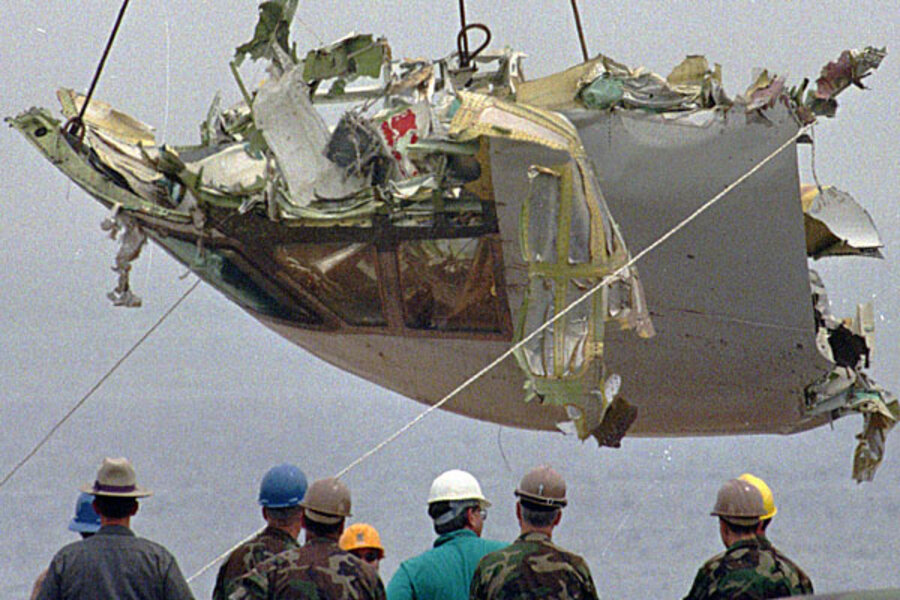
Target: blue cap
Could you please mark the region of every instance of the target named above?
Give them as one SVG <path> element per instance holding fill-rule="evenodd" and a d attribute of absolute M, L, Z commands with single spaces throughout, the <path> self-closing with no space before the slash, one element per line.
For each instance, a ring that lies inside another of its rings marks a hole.
<path fill-rule="evenodd" d="M 271 468 L 264 476 L 261 482 L 258 501 L 261 506 L 272 508 L 285 508 L 298 505 L 305 495 L 307 488 L 307 480 L 305 474 L 296 466 L 289 464 L 282 464 Z"/>
<path fill-rule="evenodd" d="M 99 516 L 95 511 L 92 505 L 94 499 L 93 495 L 86 493 L 81 493 L 77 499 L 74 518 L 69 523 L 68 528 L 70 531 L 82 533 L 94 533 L 98 531 L 101 526 L 101 521 Z"/>

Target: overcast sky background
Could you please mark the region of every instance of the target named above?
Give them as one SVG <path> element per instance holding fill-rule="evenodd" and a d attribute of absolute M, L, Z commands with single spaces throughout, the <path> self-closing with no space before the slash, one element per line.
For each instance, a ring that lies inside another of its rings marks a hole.
<path fill-rule="evenodd" d="M 266 330 L 207 286 L 201 286 L 23 469 L 0 492 L 0 597 L 23 597 L 58 547 L 75 538 L 65 530 L 79 486 L 92 478 L 103 455 L 128 455 L 137 466 L 139 482 L 156 490 L 134 522 L 139 533 L 168 545 L 188 576 L 261 524 L 254 498 L 260 476 L 270 465 L 287 459 L 300 465 L 312 479 L 333 474 L 418 414 L 423 407 L 330 367 Z M 557 435 L 516 431 L 439 412 L 348 475 L 357 519 L 370 521 L 380 530 L 389 553 L 382 570 L 386 582 L 401 560 L 428 547 L 432 536 L 423 504 L 431 478 L 447 468 L 463 467 L 477 474 L 494 503 L 485 534 L 511 540 L 516 533 L 511 492 L 523 472 L 542 461 L 556 465 L 569 481 L 571 501 L 557 536 L 560 543 L 586 556 L 603 597 L 677 597 L 686 593 L 698 565 L 721 548 L 709 508 L 720 483 L 749 469 L 771 482 L 780 508 L 772 538 L 809 571 L 818 591 L 900 586 L 896 567 L 900 433 L 889 437 L 887 457 L 874 483 L 858 486 L 849 477 L 857 416 L 802 435 L 695 439 L 630 439 L 617 451 Z M 857 302 L 874 301 L 877 339 L 871 375 L 886 388 L 900 392 L 900 210 L 897 203 L 900 75 L 900 2 L 659 2 L 581 3 L 588 49 L 665 74 L 687 54 L 703 54 L 722 65 L 726 90 L 733 96 L 749 85 L 754 66 L 787 75 L 790 85 L 817 74 L 844 49 L 886 44 L 889 54 L 864 91 L 852 89 L 840 97 L 838 116 L 816 127 L 816 164 L 819 180 L 850 192 L 872 215 L 885 243 L 886 260 L 830 259 L 813 265 L 823 276 L 836 316 L 852 316 Z M 117 246 L 98 227 L 106 211 L 67 180 L 14 131 L 0 127 L 0 265 L 0 382 L 0 476 L 4 475 L 194 281 L 162 251 L 145 249 L 131 276 L 134 289 L 145 299 L 141 310 L 111 308 L 104 294 L 116 284 L 111 267 Z M 240 97 L 227 67 L 235 46 L 250 38 L 256 21 L 256 1 L 150 0 L 132 3 L 95 96 L 156 127 L 159 141 L 191 144 L 217 89 L 228 103 Z M 0 115 L 9 116 L 36 104 L 58 110 L 54 90 L 62 86 L 86 91 L 120 5 L 110 0 L 10 1 L 0 15 Z M 396 56 L 444 56 L 453 50 L 458 23 L 457 2 L 302 2 L 292 36 L 300 49 L 337 39 L 352 30 L 387 35 Z M 581 59 L 568 2 L 468 1 L 468 17 L 491 26 L 495 47 L 506 44 L 529 53 L 525 72 L 530 79 L 563 69 Z M 209 597 L 215 569 L 193 582 L 197 597 Z M 809 182 L 809 151 L 800 148 L 801 176 Z M 251 82 L 264 75 L 252 67 L 244 71 Z"/>

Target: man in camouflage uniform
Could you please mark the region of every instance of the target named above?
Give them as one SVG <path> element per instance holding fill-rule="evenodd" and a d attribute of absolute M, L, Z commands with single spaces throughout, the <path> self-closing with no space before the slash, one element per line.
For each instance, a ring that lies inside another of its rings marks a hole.
<path fill-rule="evenodd" d="M 520 526 L 521 534 L 510 546 L 482 557 L 473 577 L 470 589 L 470 600 L 526 600 L 532 598 L 556 600 L 598 599 L 597 593 L 588 566 L 582 558 L 553 544 L 551 540 L 553 530 L 561 521 L 561 509 L 567 504 L 564 479 L 549 466 L 540 466 L 525 474 L 514 494 L 518 497 L 516 513 Z"/>
<path fill-rule="evenodd" d="M 769 486 L 761 479 L 749 473 L 745 473 L 738 478 L 749 483 L 758 489 L 762 495 L 765 513 L 760 519 L 756 534 L 762 546 L 773 553 L 777 558 L 797 571 L 803 584 L 804 589 L 808 589 L 811 594 L 813 587 L 809 578 L 801 568 L 775 548 L 766 535 L 767 528 L 771 523 L 777 511 L 774 501 L 774 496 Z"/>
<path fill-rule="evenodd" d="M 685 600 L 754 600 L 814 593 L 808 578 L 791 563 L 784 560 L 757 536 L 760 518 L 766 514 L 762 495 L 757 487 L 744 480 L 732 478 L 719 489 L 716 503 L 711 514 L 719 517 L 721 539 L 726 547 L 726 551 L 710 559 L 699 569 L 691 589 Z"/>
<path fill-rule="evenodd" d="M 306 532 L 306 542 L 302 547 L 285 551 L 265 561 L 235 583 L 234 590 L 229 596 L 229 600 L 259 599 L 300 600 L 385 600 L 384 587 L 374 568 L 357 557 L 339 548 L 338 540 L 343 530 L 345 517 L 350 516 L 350 492 L 344 484 L 333 477 L 313 482 L 300 505 L 304 508 L 301 523 Z"/>
<path fill-rule="evenodd" d="M 260 533 L 234 550 L 219 570 L 213 594 L 213 600 L 225 600 L 233 588 L 235 581 L 252 570 L 259 564 L 277 554 L 289 549 L 300 548 L 297 540 L 301 527 L 301 517 L 303 510 L 299 505 L 305 494 L 307 486 L 306 476 L 298 467 L 288 464 L 273 466 L 264 476 L 260 485 L 258 501 L 262 508 L 262 515 L 267 525 Z"/>

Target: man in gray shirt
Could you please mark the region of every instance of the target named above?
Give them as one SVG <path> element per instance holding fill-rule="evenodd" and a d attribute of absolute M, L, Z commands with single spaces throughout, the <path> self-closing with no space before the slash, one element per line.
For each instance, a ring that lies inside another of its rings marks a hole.
<path fill-rule="evenodd" d="M 95 481 L 80 489 L 94 496 L 93 507 L 100 516 L 101 526 L 94 536 L 65 546 L 54 556 L 38 595 L 38 600 L 193 600 L 193 596 L 173 556 L 161 545 L 136 536 L 130 529 L 130 519 L 138 510 L 137 498 L 149 496 L 152 492 L 137 485 L 134 470 L 129 460 L 105 458 Z"/>

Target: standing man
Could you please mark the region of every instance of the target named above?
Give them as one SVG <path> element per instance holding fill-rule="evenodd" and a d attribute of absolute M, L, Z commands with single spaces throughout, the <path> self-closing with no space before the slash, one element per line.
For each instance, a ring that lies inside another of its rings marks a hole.
<path fill-rule="evenodd" d="M 82 486 L 81 491 L 94 495 L 93 507 L 100 517 L 101 527 L 92 537 L 65 546 L 54 556 L 38 596 L 38 600 L 84 600 L 103 599 L 192 600 L 193 596 L 174 558 L 163 546 L 135 535 L 130 528 L 130 520 L 138 511 L 137 498 L 150 496 L 152 492 L 137 485 L 135 472 L 130 462 L 124 458 L 105 458 L 93 483 Z"/>
<path fill-rule="evenodd" d="M 289 600 L 385 600 L 384 586 L 373 568 L 352 554 L 341 549 L 338 544 L 346 517 L 350 516 L 351 501 L 349 489 L 338 479 L 328 478 L 315 481 L 309 488 L 300 505 L 303 509 L 301 523 L 306 532 L 306 541 L 302 547 L 285 551 L 260 564 L 248 574 L 235 582 L 229 600 L 242 600 L 246 598 Z"/>
<path fill-rule="evenodd" d="M 388 600 L 467 600 L 471 579 L 479 560 L 486 554 L 507 546 L 502 542 L 481 539 L 481 534 L 490 504 L 484 496 L 477 480 L 470 473 L 460 470 L 450 470 L 439 475 L 432 483 L 428 498 L 428 514 L 433 520 L 434 528 L 438 536 L 431 549 L 402 563 L 390 581 L 387 590 Z"/>
<path fill-rule="evenodd" d="M 289 464 L 282 464 L 273 467 L 266 472 L 260 485 L 258 502 L 262 507 L 262 515 L 267 525 L 260 533 L 234 550 L 219 570 L 213 594 L 213 600 L 225 600 L 232 589 L 235 580 L 248 573 L 260 563 L 283 551 L 301 547 L 297 541 L 301 526 L 301 518 L 303 510 L 299 505 L 306 492 L 307 482 L 305 474 L 296 466 Z"/>
<path fill-rule="evenodd" d="M 94 496 L 81 492 L 76 502 L 75 515 L 70 521 L 68 527 L 69 530 L 80 534 L 82 539 L 86 539 L 98 531 L 101 525 L 100 518 L 92 506 Z M 42 584 L 49 570 L 45 569 L 38 577 L 35 581 L 30 599 L 33 600 L 38 596 Z"/>
<path fill-rule="evenodd" d="M 763 547 L 775 554 L 781 561 L 787 564 L 797 572 L 803 584 L 804 589 L 809 589 L 811 594 L 813 587 L 811 581 L 804 571 L 801 568 L 775 548 L 767 537 L 766 532 L 773 518 L 777 512 L 777 508 L 774 502 L 774 496 L 772 491 L 765 481 L 749 473 L 745 473 L 738 478 L 751 484 L 758 489 L 762 497 L 765 514 L 761 517 L 756 533 Z"/>
<path fill-rule="evenodd" d="M 378 571 L 380 562 L 384 558 L 385 552 L 378 533 L 374 527 L 365 523 L 355 523 L 344 530 L 338 543 L 342 549 L 355 555 Z"/>
<path fill-rule="evenodd" d="M 735 598 L 763 599 L 814 593 L 809 579 L 790 564 L 784 561 L 762 542 L 757 535 L 761 517 L 766 514 L 762 495 L 756 487 L 742 479 L 732 479 L 725 483 L 720 489 L 711 515 L 719 517 L 720 536 L 727 551 L 710 559 L 699 569 L 686 600 L 725 600 Z"/>
<path fill-rule="evenodd" d="M 515 491 L 517 497 L 516 514 L 520 527 L 520 536 L 508 547 L 485 556 L 480 562 L 471 583 L 470 598 L 481 600 L 523 600 L 543 598 L 554 600 L 598 599 L 589 568 L 583 558 L 552 544 L 552 532 L 561 520 L 562 509 L 567 504 L 565 482 L 561 475 L 549 466 L 539 466 L 526 474 Z"/>

